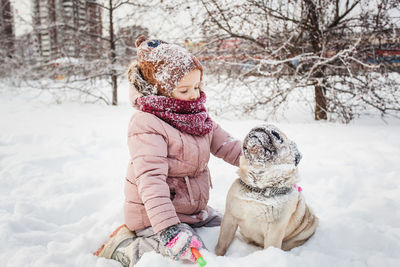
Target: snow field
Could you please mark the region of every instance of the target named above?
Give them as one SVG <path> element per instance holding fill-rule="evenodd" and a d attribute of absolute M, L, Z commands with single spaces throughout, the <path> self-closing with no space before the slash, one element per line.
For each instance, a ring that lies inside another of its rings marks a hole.
<path fill-rule="evenodd" d="M 30 100 L 26 97 L 18 97 L 3 93 L 0 97 L 0 241 L 0 266 L 14 267 L 23 266 L 96 266 L 101 267 L 122 266 L 117 262 L 96 257 L 92 254 L 116 227 L 123 223 L 123 182 L 129 155 L 126 144 L 126 131 L 128 122 L 133 110 L 127 103 L 114 107 L 95 105 L 81 105 L 69 103 L 59 105 Z M 299 168 L 303 193 L 320 220 L 320 224 L 315 235 L 304 245 L 287 253 L 275 248 L 263 250 L 245 243 L 237 236 L 225 257 L 217 257 L 213 252 L 219 233 L 219 228 L 206 228 L 198 230 L 210 251 L 202 251 L 208 266 L 336 266 L 400 266 L 400 160 L 400 122 L 394 120 L 387 124 L 372 118 L 365 118 L 348 125 L 315 122 L 304 120 L 300 123 L 288 120 L 283 123 L 273 123 L 295 141 L 303 155 Z M 223 213 L 226 194 L 232 182 L 236 177 L 236 168 L 212 156 L 209 164 L 214 184 L 209 204 Z M 242 139 L 251 128 L 264 122 L 253 120 L 224 120 L 213 118 L 235 137 Z M 168 260 L 155 253 L 147 253 L 136 266 L 190 266 Z"/>

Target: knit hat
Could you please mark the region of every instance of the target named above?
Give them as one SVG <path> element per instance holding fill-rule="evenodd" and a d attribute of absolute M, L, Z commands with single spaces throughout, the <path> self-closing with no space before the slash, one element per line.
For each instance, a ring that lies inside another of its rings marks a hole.
<path fill-rule="evenodd" d="M 171 44 L 161 40 L 149 40 L 143 35 L 137 38 L 136 43 L 138 59 L 140 71 L 143 77 L 147 82 L 156 87 L 159 93 L 166 96 L 171 96 L 172 91 L 175 89 L 178 83 L 186 74 L 195 69 L 199 69 L 201 72 L 201 81 L 203 74 L 203 68 L 199 61 L 185 49 L 179 45 Z"/>

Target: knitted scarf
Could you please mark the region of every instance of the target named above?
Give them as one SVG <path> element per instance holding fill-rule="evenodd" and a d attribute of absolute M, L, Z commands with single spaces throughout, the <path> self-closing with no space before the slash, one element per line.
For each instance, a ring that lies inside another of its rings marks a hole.
<path fill-rule="evenodd" d="M 194 135 L 202 136 L 208 133 L 212 130 L 213 124 L 211 119 L 208 114 L 204 105 L 206 98 L 205 92 L 201 91 L 200 98 L 194 101 L 180 100 L 168 97 L 151 95 L 147 96 L 143 96 L 136 99 L 136 103 L 141 111 L 147 112 L 155 115 L 159 118 L 181 131 L 187 133 Z"/>

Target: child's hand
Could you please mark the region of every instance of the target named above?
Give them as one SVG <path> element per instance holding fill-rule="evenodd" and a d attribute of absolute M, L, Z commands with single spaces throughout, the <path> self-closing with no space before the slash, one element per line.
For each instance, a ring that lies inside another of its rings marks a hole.
<path fill-rule="evenodd" d="M 194 263 L 197 261 L 191 251 L 192 247 L 199 249 L 203 247 L 202 241 L 198 235 L 194 232 L 192 228 L 186 224 L 179 224 L 170 227 L 162 231 L 159 235 L 161 244 L 165 246 L 165 251 L 167 255 L 171 258 L 175 260 L 188 260 Z"/>

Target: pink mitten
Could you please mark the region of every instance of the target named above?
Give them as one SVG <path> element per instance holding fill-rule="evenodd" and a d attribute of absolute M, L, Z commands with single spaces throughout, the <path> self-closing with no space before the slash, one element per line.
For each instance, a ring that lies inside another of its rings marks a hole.
<path fill-rule="evenodd" d="M 202 241 L 198 235 L 194 231 L 191 227 L 186 224 L 179 224 L 170 227 L 160 233 L 160 241 L 165 247 L 166 254 L 170 257 L 175 260 L 188 260 L 192 262 L 196 262 L 195 258 L 191 251 L 192 247 L 199 249 L 203 247 Z"/>

